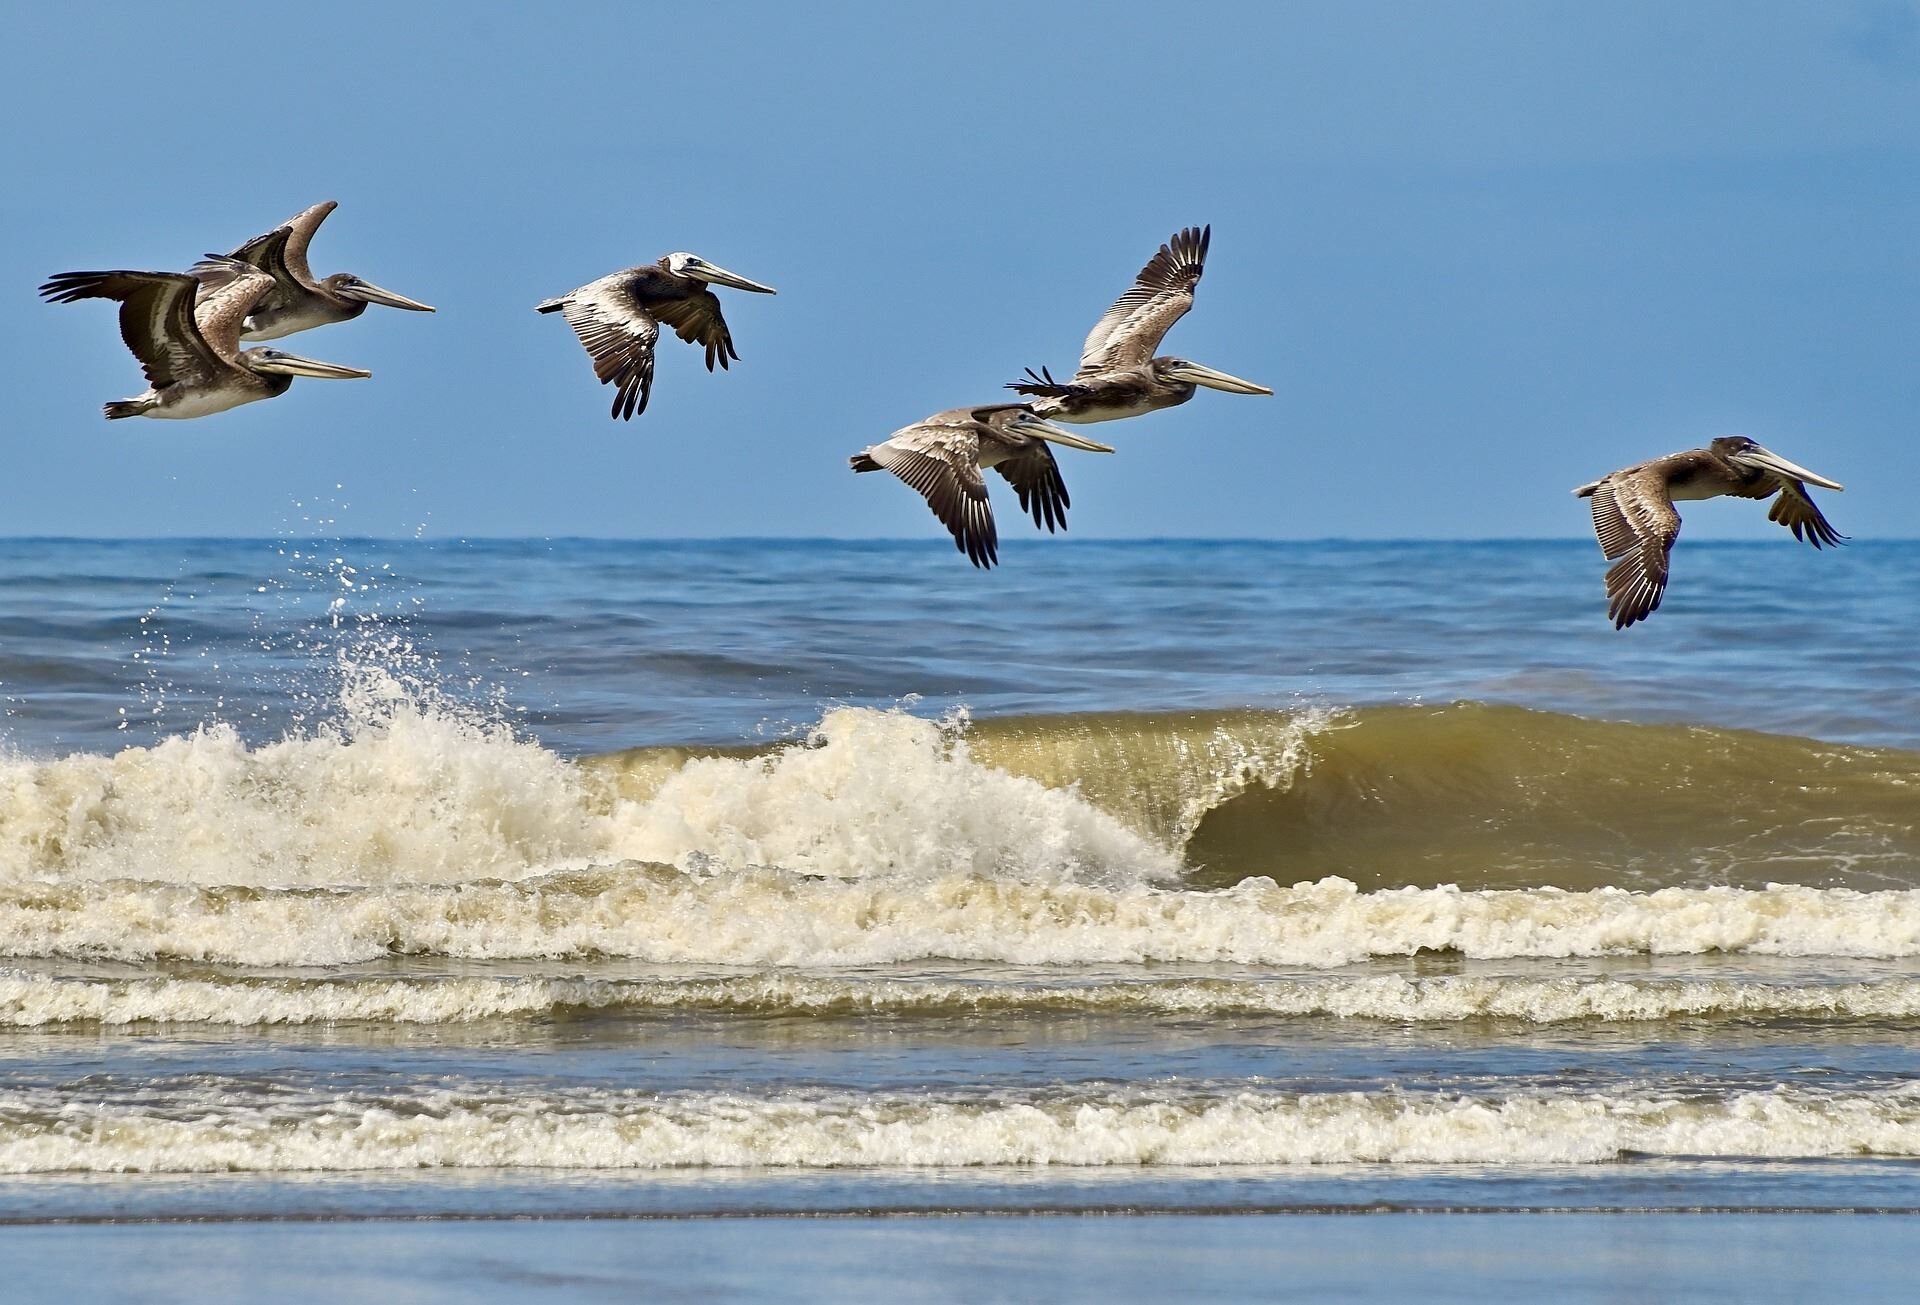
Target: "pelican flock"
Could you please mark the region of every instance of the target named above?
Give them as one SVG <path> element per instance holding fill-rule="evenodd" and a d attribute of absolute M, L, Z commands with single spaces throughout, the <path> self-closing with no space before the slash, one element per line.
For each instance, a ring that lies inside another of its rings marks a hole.
<path fill-rule="evenodd" d="M 616 385 L 611 416 L 625 421 L 646 410 L 655 370 L 655 347 L 661 322 L 671 326 L 682 341 L 703 345 L 708 372 L 739 358 L 717 297 L 708 287 L 715 284 L 760 294 L 776 294 L 774 289 L 716 266 L 693 254 L 675 251 L 652 264 L 626 268 L 536 305 L 537 313 L 562 313 L 593 361 L 600 383 Z"/>
<path fill-rule="evenodd" d="M 913 422 L 850 458 L 853 472 L 889 471 L 924 498 L 961 553 L 983 571 L 999 562 L 999 539 L 984 472 L 994 470 L 1012 486 L 1022 512 L 1048 533 L 1064 530 L 1070 500 L 1053 447 L 1106 454 L 1115 449 L 1054 425 L 1115 421 L 1185 404 L 1203 387 L 1239 395 L 1272 395 L 1271 388 L 1182 358 L 1155 354 L 1171 328 L 1190 311 L 1210 253 L 1211 227 L 1185 227 L 1163 243 L 1086 337 L 1075 373 L 1061 381 L 1045 366 L 1008 385 L 1022 401 L 953 407 Z M 117 301 L 122 338 L 143 368 L 149 387 L 140 395 L 104 405 L 107 418 L 193 419 L 285 393 L 295 378 L 368 378 L 368 371 L 240 342 L 268 340 L 358 318 L 371 305 L 434 313 L 432 306 L 343 271 L 316 278 L 308 260 L 311 240 L 338 203 L 328 199 L 223 255 L 209 255 L 185 271 L 90 271 L 55 274 L 39 290 L 52 303 L 98 298 Z M 1618 630 L 1646 619 L 1663 601 L 1680 520 L 1674 502 L 1725 496 L 1774 500 L 1768 516 L 1817 548 L 1844 542 L 1810 497 L 1807 487 L 1843 488 L 1743 437 L 1722 437 L 1709 445 L 1623 468 L 1573 491 L 1592 500 L 1593 527 L 1611 567 L 1605 575 L 1609 617 Z M 562 314 L 589 355 L 599 382 L 614 387 L 611 416 L 626 421 L 646 411 L 655 372 L 655 348 L 662 324 L 703 350 L 708 371 L 740 359 L 713 286 L 772 296 L 775 290 L 682 251 L 598 279 L 536 305 L 536 312 Z"/>

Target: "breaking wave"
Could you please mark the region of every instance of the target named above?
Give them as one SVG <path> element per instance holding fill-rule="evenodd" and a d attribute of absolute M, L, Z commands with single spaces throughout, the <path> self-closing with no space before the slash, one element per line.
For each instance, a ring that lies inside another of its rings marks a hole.
<path fill-rule="evenodd" d="M 406 953 L 480 959 L 608 957 L 700 965 L 833 967 L 943 958 L 1034 964 L 1177 961 L 1324 967 L 1431 950 L 1494 958 L 1706 953 L 1904 957 L 1920 953 L 1920 755 L 1721 730 L 1618 724 L 1477 704 L 1328 713 L 1259 711 L 931 722 L 900 712 L 836 709 L 805 738 L 761 750 L 646 749 L 573 763 L 493 723 L 422 706 L 401 686 L 370 677 L 357 688 L 341 725 L 257 747 L 220 727 L 109 755 L 0 759 L 0 956 L 326 966 Z"/>
<path fill-rule="evenodd" d="M 804 741 L 754 757 L 683 756 L 636 794 L 612 771 L 575 765 L 498 725 L 420 708 L 399 696 L 378 699 L 341 727 L 251 748 L 229 727 L 216 727 L 117 754 L 0 762 L 0 882 L 121 880 L 257 887 L 415 885 L 515 878 L 572 867 L 635 860 L 711 869 L 777 866 L 797 873 L 847 877 L 956 874 L 1146 878 L 1172 875 L 1178 858 L 1078 795 L 976 760 L 959 730 L 902 713 L 848 709 L 829 713 Z"/>

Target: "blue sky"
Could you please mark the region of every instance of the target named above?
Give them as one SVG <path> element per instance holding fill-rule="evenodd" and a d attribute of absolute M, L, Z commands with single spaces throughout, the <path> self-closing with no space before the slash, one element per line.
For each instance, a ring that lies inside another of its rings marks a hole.
<path fill-rule="evenodd" d="M 1787 3 L 1360 3 L 1313 4 L 426 6 L 16 6 L 0 56 L 0 285 L 8 403 L 0 533 L 272 534 L 316 523 L 365 535 L 933 535 L 938 527 L 904 486 L 848 473 L 845 456 L 934 409 L 989 400 L 1025 365 L 1071 368 L 1084 332 L 1162 238 L 1191 221 L 1215 226 L 1208 278 L 1164 349 L 1275 386 L 1272 400 L 1203 393 L 1183 408 L 1094 430 L 1119 456 L 1065 455 L 1076 535 L 1565 536 L 1587 529 L 1568 487 L 1627 462 L 1741 431 L 1850 486 L 1829 514 L 1854 536 L 1913 535 L 1920 447 L 1920 5 L 1911 0 Z M 350 270 L 440 306 L 434 317 L 381 310 L 284 344 L 375 371 L 370 382 L 297 382 L 288 396 L 197 422 L 102 421 L 98 405 L 143 388 L 107 305 L 44 306 L 32 289 L 53 271 L 108 266 L 173 269 L 260 232 L 322 197 L 342 202 L 313 248 L 316 271 Z M 531 304 L 612 270 L 678 248 L 779 287 L 776 299 L 722 292 L 743 361 L 709 377 L 693 348 L 665 339 L 651 409 L 617 424 L 571 333 Z M 1750 503 L 1691 508 L 1690 536 L 1777 534 Z"/>

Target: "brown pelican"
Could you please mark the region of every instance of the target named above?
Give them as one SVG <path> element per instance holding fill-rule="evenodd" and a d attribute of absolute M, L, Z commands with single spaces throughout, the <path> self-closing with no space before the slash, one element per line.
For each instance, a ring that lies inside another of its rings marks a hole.
<path fill-rule="evenodd" d="M 888 439 L 849 458 L 855 473 L 888 469 L 921 494 L 975 566 L 989 569 L 997 560 L 997 534 L 982 470 L 993 467 L 1016 489 L 1021 509 L 1050 532 L 1064 529 L 1069 499 L 1048 442 L 1092 452 L 1112 453 L 1113 448 L 1050 426 L 1026 404 L 998 404 L 945 410 L 894 432 Z"/>
<path fill-rule="evenodd" d="M 1232 393 L 1270 395 L 1272 389 L 1180 358 L 1152 356 L 1167 332 L 1190 309 L 1210 243 L 1210 227 L 1183 229 L 1160 248 L 1086 338 L 1077 373 L 1067 382 L 1056 382 L 1049 370 L 1027 371 L 1027 379 L 1007 387 L 1038 400 L 1031 406 L 1043 417 L 1079 424 L 1119 419 L 1186 403 L 1200 385 Z"/>
<path fill-rule="evenodd" d="M 315 279 L 306 256 L 311 239 L 326 217 L 338 206 L 331 199 L 308 208 L 272 232 L 251 239 L 224 258 L 210 258 L 189 270 L 210 290 L 219 288 L 233 276 L 233 260 L 258 268 L 272 277 L 272 287 L 250 313 L 241 338 L 252 340 L 274 339 L 319 326 L 357 318 L 372 303 L 413 311 L 434 312 L 435 308 L 378 286 L 346 272 Z M 284 242 L 274 239 L 283 231 L 289 234 Z"/>
<path fill-rule="evenodd" d="M 1670 553 L 1682 523 L 1673 505 L 1675 500 L 1700 500 L 1727 495 L 1757 500 L 1778 495 L 1767 516 L 1817 548 L 1843 541 L 1806 492 L 1808 483 L 1839 491 L 1843 486 L 1795 464 L 1743 436 L 1713 439 L 1709 447 L 1681 452 L 1624 468 L 1574 490 L 1575 496 L 1591 498 L 1594 528 L 1606 558 L 1618 559 L 1605 575 L 1610 615 L 1618 629 L 1644 619 L 1659 607 L 1668 580 Z"/>
<path fill-rule="evenodd" d="M 629 420 L 646 409 L 654 373 L 656 341 L 662 321 L 673 328 L 681 340 L 703 344 L 709 372 L 739 358 L 716 296 L 707 287 L 715 284 L 762 294 L 775 294 L 775 289 L 731 273 L 689 253 L 675 251 L 650 264 L 621 270 L 536 306 L 538 313 L 562 312 L 591 357 L 599 380 L 617 385 L 612 416 Z"/>
<path fill-rule="evenodd" d="M 274 285 L 271 276 L 244 265 L 228 269 L 231 279 L 195 304 L 202 287 L 193 275 L 134 271 L 73 272 L 54 276 L 39 289 L 51 303 L 101 297 L 119 301 L 122 338 L 142 365 L 150 388 L 136 398 L 105 404 L 108 419 L 142 416 L 176 419 L 197 418 L 286 392 L 295 376 L 336 379 L 369 377 L 371 372 L 303 358 L 269 348 L 239 349 L 240 332 L 247 314 Z"/>

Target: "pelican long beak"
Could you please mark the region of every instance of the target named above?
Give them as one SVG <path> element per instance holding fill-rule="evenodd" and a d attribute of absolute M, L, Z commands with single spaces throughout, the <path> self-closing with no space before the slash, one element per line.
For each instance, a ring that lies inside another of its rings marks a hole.
<path fill-rule="evenodd" d="M 412 311 L 433 312 L 437 310 L 432 306 L 378 286 L 361 279 L 340 288 L 340 293 L 374 304 Z"/>
<path fill-rule="evenodd" d="M 699 266 L 690 273 L 702 281 L 751 292 L 767 294 L 777 294 L 776 290 L 769 286 L 758 283 L 706 262 L 702 261 Z"/>
<path fill-rule="evenodd" d="M 369 371 L 306 358 L 274 350 L 250 351 L 250 361 L 255 370 L 318 379 L 355 379 L 368 378 L 373 374 Z"/>
<path fill-rule="evenodd" d="M 1762 447 L 1757 446 L 1736 455 L 1737 460 L 1744 461 L 1783 476 L 1837 491 L 1843 491 L 1844 485 L 1816 474 Z"/>
<path fill-rule="evenodd" d="M 1248 395 L 1273 395 L 1272 389 L 1250 381 L 1194 363 L 1182 362 L 1167 368 L 1167 374 L 1177 379 L 1225 392 Z"/>
<path fill-rule="evenodd" d="M 1067 431 L 1036 417 L 1020 419 L 1015 425 L 1021 433 L 1082 451 L 1102 453 L 1114 453 L 1114 448 Z"/>

